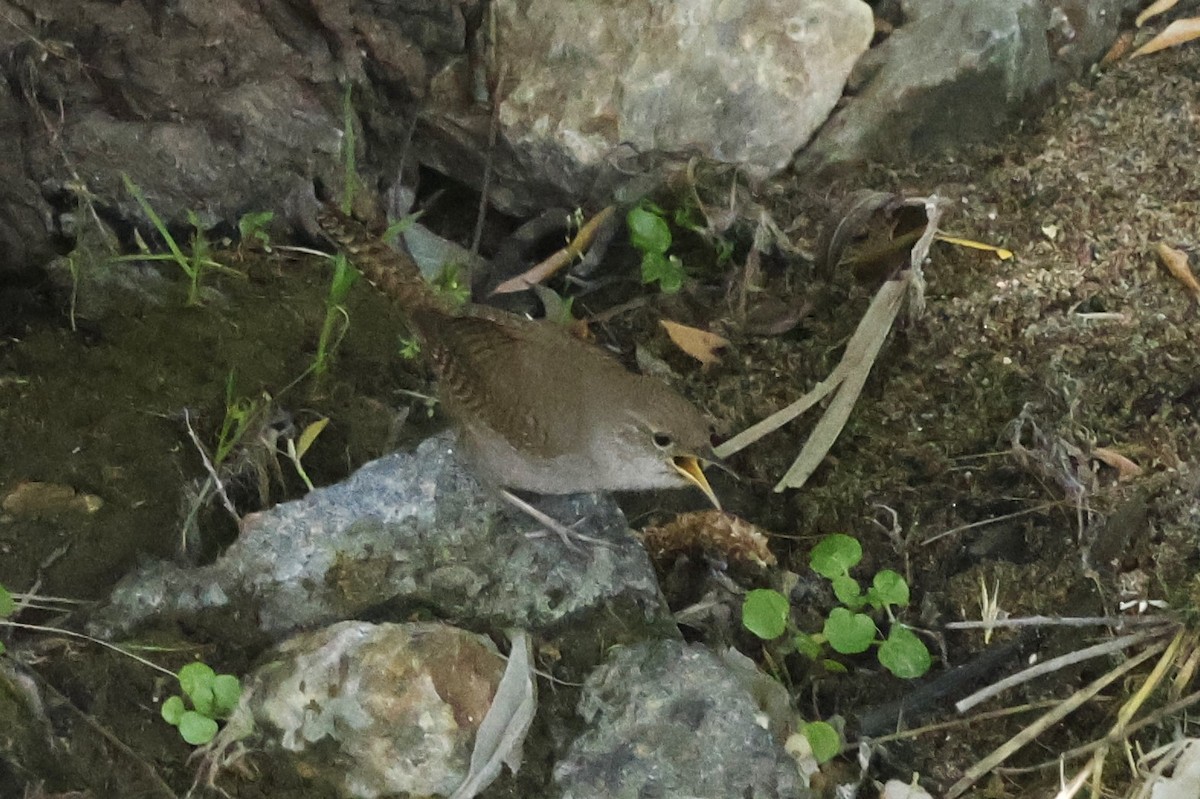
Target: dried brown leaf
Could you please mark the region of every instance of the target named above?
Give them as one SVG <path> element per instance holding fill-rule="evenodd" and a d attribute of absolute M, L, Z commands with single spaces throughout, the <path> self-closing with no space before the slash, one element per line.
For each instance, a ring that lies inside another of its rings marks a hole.
<path fill-rule="evenodd" d="M 1200 283 L 1189 266 L 1187 253 L 1161 242 L 1155 245 L 1155 253 L 1159 260 L 1172 276 L 1182 283 L 1196 301 L 1200 303 Z"/>
<path fill-rule="evenodd" d="M 1118 472 L 1118 480 L 1124 481 L 1140 475 L 1142 471 L 1141 467 L 1133 461 L 1115 450 L 1104 447 L 1097 447 L 1092 450 L 1092 456 Z"/>
<path fill-rule="evenodd" d="M 1125 56 L 1131 49 L 1135 36 L 1134 31 L 1128 30 L 1120 33 L 1108 50 L 1100 60 L 1100 66 L 1108 66 L 1117 62 Z"/>
<path fill-rule="evenodd" d="M 664 319 L 659 321 L 673 342 L 683 351 L 699 361 L 707 367 L 718 362 L 720 357 L 716 351 L 729 345 L 728 340 L 717 334 Z"/>
<path fill-rule="evenodd" d="M 664 525 L 647 527 L 641 533 L 643 543 L 653 560 L 659 561 L 674 554 L 697 549 L 720 556 L 727 561 L 751 564 L 761 567 L 774 566 L 777 560 L 768 548 L 768 534 L 761 528 L 733 514 L 715 509 L 681 514 Z"/>
<path fill-rule="evenodd" d="M 1165 49 L 1183 44 L 1194 39 L 1200 38 L 1200 17 L 1176 20 L 1169 25 L 1164 30 L 1133 52 L 1130 58 L 1136 58 Z"/>

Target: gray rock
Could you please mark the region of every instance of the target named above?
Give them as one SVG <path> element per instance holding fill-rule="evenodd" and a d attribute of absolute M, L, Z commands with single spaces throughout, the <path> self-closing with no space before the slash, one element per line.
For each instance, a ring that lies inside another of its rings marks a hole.
<path fill-rule="evenodd" d="M 618 0 L 562 3 L 557 0 L 500 0 L 497 5 L 496 63 L 505 65 L 507 78 L 500 91 L 499 126 L 500 144 L 492 154 L 497 177 L 491 201 L 509 211 L 526 212 L 559 202 L 570 207 L 586 200 L 603 201 L 627 175 L 683 162 L 692 155 L 741 166 L 751 173 L 767 174 L 784 167 L 836 104 L 849 71 L 870 40 L 874 25 L 869 7 L 859 0 L 756 0 L 733 4 L 710 0 L 681 4 Z M 432 81 L 433 98 L 421 120 L 426 134 L 413 141 L 424 162 L 475 186 L 481 181 L 488 118 L 459 100 L 468 94 L 461 65 L 453 64 Z"/>
<path fill-rule="evenodd" d="M 761 714 L 742 676 L 705 647 L 674 641 L 656 641 L 615 649 L 610 659 L 589 676 L 577 710 L 590 727 L 574 742 L 554 772 L 562 799 L 640 799 L 644 797 L 722 799 L 739 796 L 745 799 L 800 799 L 810 794 L 800 784 L 795 764 L 759 720 Z"/>
<path fill-rule="evenodd" d="M 422 607 L 440 618 L 496 629 L 515 627 L 546 632 L 558 627 L 593 642 L 615 635 L 613 623 L 623 632 L 677 635 L 645 552 L 629 532 L 624 517 L 611 499 L 591 495 L 545 498 L 539 508 L 567 524 L 581 518 L 576 531 L 605 541 L 572 549 L 553 534 L 528 537 L 539 526 L 483 489 L 455 458 L 449 435 L 427 439 L 413 453 L 397 453 L 368 464 L 343 483 L 313 491 L 306 497 L 245 518 L 240 538 L 214 564 L 190 570 L 163 563 L 149 565 L 122 580 L 92 620 L 91 630 L 107 637 L 123 635 L 145 623 L 181 619 L 223 640 L 278 638 L 291 632 L 370 613 L 396 615 Z"/>
<path fill-rule="evenodd" d="M 1100 0 L 1096 2 L 1031 0 L 998 3 L 987 0 L 909 0 L 903 5 L 907 18 L 887 40 L 862 57 L 851 80 L 851 97 L 796 160 L 794 169 L 803 173 L 819 172 L 832 165 L 879 159 L 891 160 L 991 138 L 1015 117 L 1038 109 L 1054 82 L 1076 77 L 1096 60 L 1114 39 L 1125 0 Z"/>

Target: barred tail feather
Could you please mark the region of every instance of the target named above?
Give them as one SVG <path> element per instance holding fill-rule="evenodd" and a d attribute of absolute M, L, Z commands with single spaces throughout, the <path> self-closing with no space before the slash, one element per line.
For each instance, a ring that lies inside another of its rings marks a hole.
<path fill-rule="evenodd" d="M 394 299 L 408 315 L 417 309 L 441 304 L 438 296 L 424 279 L 417 265 L 408 254 L 394 250 L 355 219 L 328 205 L 324 205 L 317 212 L 316 220 L 324 234 L 343 250 L 354 265 L 377 289 Z"/>

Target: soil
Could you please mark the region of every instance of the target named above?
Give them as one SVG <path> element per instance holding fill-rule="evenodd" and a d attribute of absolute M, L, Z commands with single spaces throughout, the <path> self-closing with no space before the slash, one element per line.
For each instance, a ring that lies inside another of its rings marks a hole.
<path fill-rule="evenodd" d="M 1010 249 L 1015 258 L 946 243 L 935 244 L 926 267 L 925 312 L 899 320 L 838 442 L 802 491 L 771 490 L 810 432 L 819 408 L 730 459 L 742 479 L 713 480 L 728 509 L 774 533 L 778 568 L 743 579 L 746 588 L 780 583 L 783 572 L 798 574 L 799 627 L 815 632 L 834 599 L 806 565 L 811 545 L 828 533 L 850 533 L 864 544 L 860 579 L 888 567 L 906 576 L 914 597 L 902 619 L 922 630 L 938 660 L 929 683 L 991 651 L 1004 655 L 988 674 L 963 679 L 982 685 L 1037 654 L 1043 660 L 1107 636 L 1096 629 L 979 632 L 943 630 L 944 622 L 979 618 L 981 584 L 1010 615 L 1096 616 L 1114 612 L 1120 599 L 1153 599 L 1191 608 L 1197 559 L 1200 355 L 1195 346 L 1197 298 L 1157 262 L 1153 247 L 1162 242 L 1199 258 L 1200 178 L 1196 170 L 1200 48 L 1187 47 L 1105 69 L 1067 92 L 1043 118 L 998 143 L 894 168 L 872 167 L 820 192 L 786 180 L 738 193 L 741 221 L 728 232 L 742 263 L 761 207 L 805 255 L 764 254 L 757 295 L 811 303 L 812 311 L 788 333 L 750 336 L 724 297 L 745 275 L 717 275 L 595 328 L 603 338 L 654 352 L 682 376 L 682 386 L 730 435 L 792 401 L 831 373 L 878 285 L 837 268 L 826 274 L 813 266 L 831 197 L 859 188 L 946 199 L 945 232 Z M 323 418 L 331 420 L 301 462 L 314 485 L 326 484 L 430 429 L 425 372 L 398 355 L 403 329 L 387 303 L 362 285 L 348 299 L 349 327 L 324 378 L 306 377 L 326 309 L 329 268 L 316 259 L 231 251 L 216 256 L 247 276 L 209 274 L 203 305 L 186 308 L 183 275 L 160 263 L 167 290 L 94 319 L 70 316 L 70 293 L 33 286 L 12 294 L 0 352 L 0 499 L 40 483 L 58 487 L 33 502 L 7 504 L 0 520 L 0 583 L 14 591 L 95 601 L 142 558 L 211 558 L 236 529 L 218 500 L 200 508 L 195 537 L 182 534 L 207 470 L 186 422 L 212 458 L 229 408 L 253 409 L 242 446 L 222 464 L 239 514 L 304 494 L 300 474 L 269 442 Z M 31 668 L 53 689 L 51 719 L 66 748 L 60 773 L 0 774 L 0 796 L 37 777 L 49 792 L 90 787 L 96 796 L 183 794 L 193 781 L 190 749 L 160 720 L 156 700 L 164 688 L 155 673 L 98 647 L 51 635 L 27 639 Z M 884 718 L 879 707 L 912 689 L 865 658 L 843 658 L 844 675 L 776 651 L 769 664 L 789 681 L 805 718 L 843 717 L 850 741 Z M 876 749 L 874 779 L 921 777 L 938 792 L 1034 717 L 1031 711 L 898 739 Z M 991 773 L 969 796 L 1028 796 L 1058 783 L 1057 755 L 1106 734 L 1126 693 L 1118 682 L 1006 765 L 1037 769 Z M 719 363 L 704 371 L 670 348 L 655 322 L 665 316 L 718 329 L 732 341 Z M 1115 664 L 1104 658 L 1075 665 L 1005 694 L 985 710 L 1063 698 Z M 147 656 L 173 669 L 197 655 L 220 670 L 244 670 L 253 654 L 224 650 L 219 641 L 146 640 Z M 310 796 L 298 779 L 261 763 L 258 777 L 231 775 L 224 787 L 236 796 Z M 960 718 L 937 699 L 905 710 L 904 727 Z M 1144 751 L 1172 738 L 1171 717 L 1138 733 Z M 1131 780 L 1123 758 L 1110 757 L 1105 786 L 1118 791 Z M 730 174 L 703 177 L 700 195 L 729 198 Z M 604 293 L 578 301 L 575 310 L 603 311 Z M 1128 458 L 1141 472 L 1126 475 L 1110 452 Z M 735 639 L 753 657 L 762 646 L 741 633 Z M 631 516 L 641 521 L 644 501 L 630 499 Z"/>

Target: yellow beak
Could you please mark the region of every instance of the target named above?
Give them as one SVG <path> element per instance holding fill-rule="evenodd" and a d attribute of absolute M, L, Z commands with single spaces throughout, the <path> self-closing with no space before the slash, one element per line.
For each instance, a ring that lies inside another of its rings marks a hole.
<path fill-rule="evenodd" d="M 716 509 L 720 510 L 722 506 L 706 478 L 698 458 L 690 456 L 677 456 L 672 458 L 672 465 L 687 481 L 693 484 L 703 492 Z"/>

